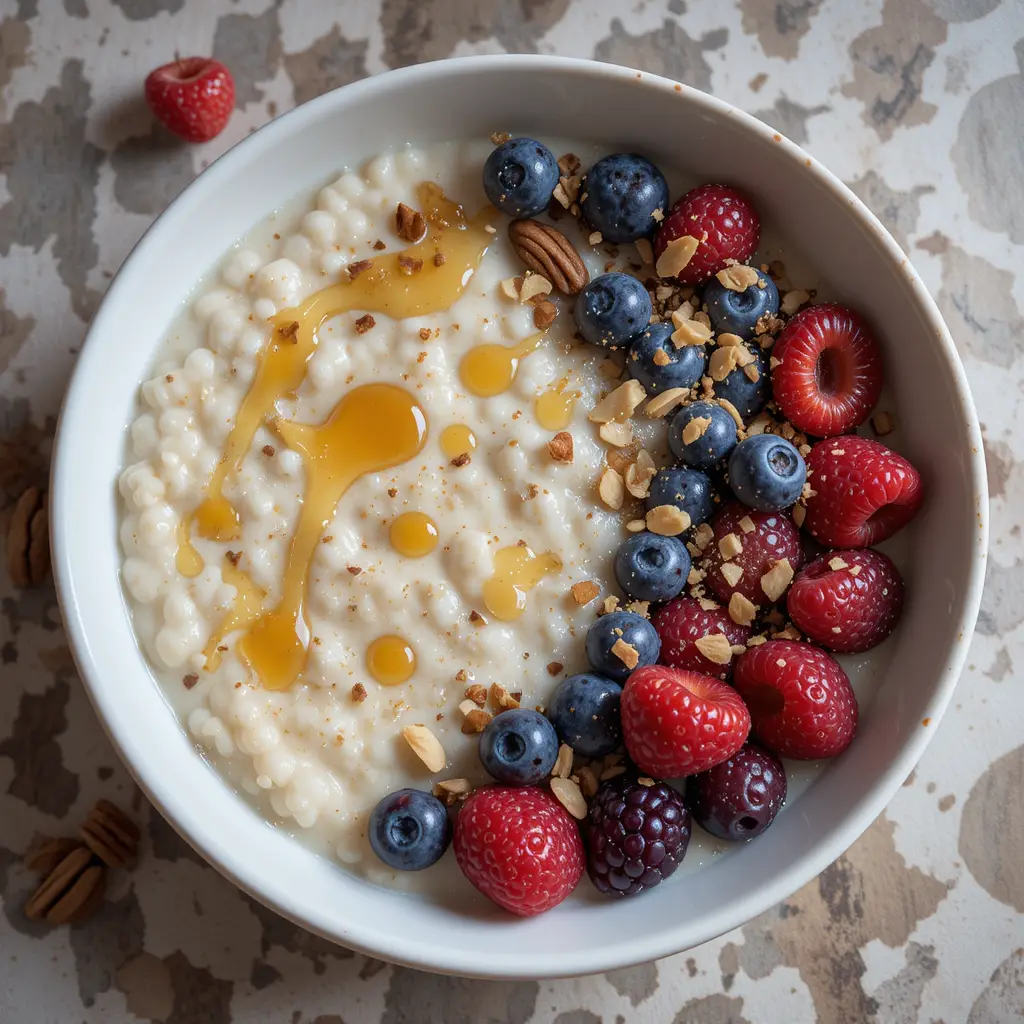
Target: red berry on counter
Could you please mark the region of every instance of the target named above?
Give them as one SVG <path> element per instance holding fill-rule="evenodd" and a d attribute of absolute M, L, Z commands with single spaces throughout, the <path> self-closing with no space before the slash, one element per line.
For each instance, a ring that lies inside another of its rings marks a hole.
<path fill-rule="evenodd" d="M 724 608 L 704 609 L 697 599 L 681 597 L 664 606 L 651 620 L 661 640 L 660 663 L 678 669 L 701 673 L 725 680 L 732 674 L 733 656 L 727 648 L 735 645 L 744 646 L 751 633 L 751 628 L 735 624 Z M 696 641 L 703 641 L 702 645 L 716 660 L 707 657 L 697 645 Z"/>
<path fill-rule="evenodd" d="M 780 561 L 787 560 L 794 575 L 804 561 L 799 531 L 787 511 L 763 512 L 750 509 L 736 501 L 724 506 L 711 522 L 714 535 L 699 566 L 706 574 L 704 582 L 719 599 L 727 604 L 734 593 L 739 593 L 753 604 L 763 607 L 774 603 L 780 597 L 773 588 L 776 576 L 764 581 Z"/>
<path fill-rule="evenodd" d="M 749 708 L 754 734 L 763 745 L 779 756 L 803 760 L 833 757 L 845 750 L 855 735 L 858 718 L 857 700 L 848 678 L 840 665 L 828 653 L 810 644 L 787 641 L 770 641 L 750 649 L 739 658 L 734 673 L 734 686 Z"/>
<path fill-rule="evenodd" d="M 537 915 L 561 903 L 576 887 L 584 871 L 585 855 L 579 829 L 574 819 L 551 793 L 536 787 L 486 786 L 473 792 L 462 805 L 455 823 L 453 847 L 460 869 L 477 889 L 504 909 L 523 917 Z"/>
<path fill-rule="evenodd" d="M 785 417 L 800 430 L 819 437 L 829 437 L 849 431 L 864 421 L 878 400 L 883 381 L 881 352 L 875 338 L 859 315 L 839 304 L 823 304 L 807 308 L 792 318 L 779 336 L 772 351 L 772 383 L 774 396 Z"/>
<path fill-rule="evenodd" d="M 660 257 L 670 241 L 689 235 L 700 242 L 686 267 L 677 276 L 682 284 L 700 284 L 734 261 L 743 263 L 756 251 L 760 236 L 760 223 L 757 211 L 744 195 L 731 187 L 715 184 L 705 184 L 686 193 L 673 206 L 655 236 L 655 254 Z"/>
<path fill-rule="evenodd" d="M 172 132 L 187 141 L 197 143 L 208 141 L 218 135 L 227 124 L 234 106 L 235 91 L 232 76 L 223 64 L 210 58 L 191 57 L 179 59 L 156 69 L 149 74 L 145 83 L 145 98 L 150 109 L 159 121 Z"/>
<path fill-rule="evenodd" d="M 647 666 L 634 671 L 627 680 L 621 699 L 623 733 L 629 755 L 641 771 L 655 778 L 676 778 L 707 770 L 734 754 L 744 744 L 750 729 L 750 714 L 733 687 L 713 677 L 663 666 Z"/>
<path fill-rule="evenodd" d="M 808 482 L 813 493 L 807 500 L 804 528 L 823 545 L 834 548 L 860 548 L 877 544 L 893 535 L 914 517 L 923 499 L 923 488 L 919 474 L 907 460 L 878 441 L 848 435 L 818 442 L 807 458 Z"/>
<path fill-rule="evenodd" d="M 863 652 L 875 646 L 887 637 L 898 622 L 902 610 L 904 587 L 900 574 L 891 560 L 880 552 L 863 549 L 831 552 L 817 558 L 802 569 L 793 582 L 787 596 L 787 611 L 795 626 L 810 639 L 833 651 L 848 653 Z"/>

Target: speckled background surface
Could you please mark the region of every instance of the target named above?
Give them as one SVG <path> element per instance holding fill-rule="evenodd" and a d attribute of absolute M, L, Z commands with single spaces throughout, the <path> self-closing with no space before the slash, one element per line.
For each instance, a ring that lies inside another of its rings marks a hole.
<path fill-rule="evenodd" d="M 1004 1024 L 1024 1018 L 1024 712 L 1013 669 L 1024 660 L 1024 440 L 1024 279 L 1024 5 L 1018 0 L 734 0 L 505 0 L 351 0 L 346 4 L 290 0 L 0 0 L 0 507 L 8 508 L 26 483 L 45 479 L 54 418 L 86 326 L 115 270 L 150 221 L 209 160 L 269 118 L 327 89 L 394 66 L 465 53 L 532 51 L 592 57 L 661 73 L 733 101 L 812 150 L 879 214 L 922 271 L 953 331 L 982 412 L 991 485 L 992 547 L 985 601 L 967 672 L 925 758 L 883 815 L 848 853 L 787 902 L 718 941 L 665 960 L 601 976 L 539 984 L 466 982 L 394 968 L 315 939 L 254 903 L 200 862 L 141 798 L 104 738 L 72 667 L 51 587 L 20 593 L 0 574 L 0 1016 L 4 1024 L 117 1021 L 207 1024 L 231 1022 L 601 1024 L 642 1021 L 682 1024 L 940 1024 Z M 115 880 L 101 913 L 79 927 L 51 930 L 27 922 L 20 909 L 33 882 L 19 860 L 35 833 L 69 832 L 99 795 L 130 805 L 145 825 L 141 866 Z M 176 51 L 219 56 L 235 72 L 238 109 L 223 136 L 201 148 L 179 147 L 154 126 L 140 100 L 142 78 Z"/>

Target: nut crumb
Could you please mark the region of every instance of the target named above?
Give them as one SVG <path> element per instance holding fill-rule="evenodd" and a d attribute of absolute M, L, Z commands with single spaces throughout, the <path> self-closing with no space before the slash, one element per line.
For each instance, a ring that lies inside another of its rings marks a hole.
<path fill-rule="evenodd" d="M 426 232 L 426 222 L 422 213 L 411 208 L 399 201 L 396 211 L 396 232 L 405 242 L 418 243 Z"/>
<path fill-rule="evenodd" d="M 574 444 L 572 434 L 566 431 L 560 431 L 548 442 L 547 447 L 550 456 L 554 461 L 562 463 L 572 463 L 574 456 Z"/>
<path fill-rule="evenodd" d="M 855 565 L 851 567 L 850 566 L 849 571 L 852 576 L 856 576 L 860 574 L 862 566 Z"/>
<path fill-rule="evenodd" d="M 588 239 L 589 244 L 593 246 L 599 245 L 604 240 L 600 231 L 594 231 L 589 234 Z"/>
<path fill-rule="evenodd" d="M 787 316 L 792 316 L 805 304 L 810 300 L 811 296 L 807 291 L 800 289 L 794 289 L 786 292 L 782 297 L 780 305 L 780 311 Z"/>
<path fill-rule="evenodd" d="M 183 684 L 186 690 L 192 689 L 199 682 L 199 677 L 197 673 L 188 673 L 183 678 Z"/>
<path fill-rule="evenodd" d="M 599 615 L 610 614 L 618 609 L 620 602 L 618 596 L 610 595 L 604 599 Z"/>
<path fill-rule="evenodd" d="M 734 592 L 728 606 L 728 612 L 731 619 L 739 625 L 748 626 L 752 623 L 756 615 L 756 608 L 748 599 L 738 592 Z"/>
<path fill-rule="evenodd" d="M 581 792 L 585 798 L 591 798 L 596 795 L 599 787 L 598 779 L 592 768 L 585 766 L 580 768 L 576 774 Z"/>
<path fill-rule="evenodd" d="M 493 706 L 498 710 L 506 710 L 520 707 L 518 698 L 513 697 L 505 687 L 495 681 L 490 688 L 489 695 Z"/>
<path fill-rule="evenodd" d="M 750 516 L 744 516 L 739 522 L 739 526 L 742 532 L 746 534 L 754 531 L 756 527 Z"/>
<path fill-rule="evenodd" d="M 368 695 L 366 687 L 361 683 L 356 683 L 352 688 L 351 693 L 351 697 L 354 702 L 359 703 L 363 702 Z"/>
<path fill-rule="evenodd" d="M 474 683 L 466 688 L 464 697 L 471 701 L 478 707 L 484 707 L 487 699 L 487 689 L 482 685 L 478 683 Z"/>
<path fill-rule="evenodd" d="M 275 454 L 275 450 L 273 446 L 269 444 L 262 447 L 263 454 L 268 457 L 273 457 Z"/>
<path fill-rule="evenodd" d="M 611 648 L 611 653 L 617 657 L 625 666 L 631 670 L 635 668 L 639 661 L 639 651 L 632 645 L 619 638 L 615 642 Z"/>
<path fill-rule="evenodd" d="M 355 321 L 355 329 L 357 334 L 361 335 L 366 333 L 370 330 L 375 327 L 376 323 L 374 317 L 368 313 Z"/>
<path fill-rule="evenodd" d="M 599 434 L 602 440 L 615 447 L 625 447 L 631 444 L 633 440 L 633 425 L 628 421 L 621 423 L 613 420 L 600 425 Z"/>
<path fill-rule="evenodd" d="M 546 300 L 539 303 L 535 308 L 533 314 L 533 322 L 535 327 L 539 330 L 546 330 L 552 325 L 557 316 L 557 307 L 551 302 Z"/>
<path fill-rule="evenodd" d="M 372 260 L 361 260 L 348 265 L 346 269 L 349 278 L 353 280 L 361 274 L 370 268 L 373 264 Z M 297 323 L 295 329 L 299 329 Z"/>
<path fill-rule="evenodd" d="M 655 786 L 657 784 L 653 778 L 647 777 L 639 777 L 637 780 L 638 784 L 646 788 L 650 788 Z"/>
<path fill-rule="evenodd" d="M 439 782 L 433 788 L 432 793 L 447 806 L 451 806 L 459 800 L 464 799 L 472 790 L 472 786 L 469 780 L 463 777 Z"/>
<path fill-rule="evenodd" d="M 803 525 L 806 515 L 806 507 L 801 504 L 795 504 L 792 510 L 792 518 L 797 527 L 801 527 Z"/>
<path fill-rule="evenodd" d="M 509 141 L 512 137 L 510 133 L 503 131 L 495 131 L 489 136 L 491 141 L 495 146 L 499 146 Z"/>
<path fill-rule="evenodd" d="M 717 279 L 722 286 L 733 291 L 742 292 L 752 285 L 757 284 L 760 280 L 756 270 L 752 267 L 740 264 L 735 264 L 720 271 L 716 274 Z"/>
<path fill-rule="evenodd" d="M 475 625 L 487 625 L 487 620 L 485 617 L 475 610 L 471 610 L 469 616 L 469 621 Z"/>
<path fill-rule="evenodd" d="M 645 415 L 650 418 L 661 418 L 677 405 L 681 404 L 689 395 L 689 390 L 682 388 L 672 388 L 655 396 L 648 401 L 644 409 Z"/>
<path fill-rule="evenodd" d="M 693 536 L 693 540 L 699 551 L 703 552 L 709 545 L 714 537 L 714 531 L 708 523 L 702 523 L 697 526 Z"/>
<path fill-rule="evenodd" d="M 482 732 L 492 719 L 492 715 L 486 711 L 478 708 L 469 712 L 464 719 L 461 728 L 462 733 L 469 735 L 476 734 Z"/>
<path fill-rule="evenodd" d="M 702 637 L 694 641 L 694 645 L 703 656 L 715 664 L 724 665 L 730 663 L 732 656 L 732 650 L 728 639 L 724 634 L 719 632 Z"/>
<path fill-rule="evenodd" d="M 731 562 L 725 562 L 721 564 L 719 571 L 730 587 L 736 587 L 744 575 L 744 570 L 739 566 Z"/>
<path fill-rule="evenodd" d="M 400 254 L 397 259 L 399 266 L 400 272 L 408 276 L 416 273 L 422 270 L 423 260 Z"/>
<path fill-rule="evenodd" d="M 689 420 L 685 426 L 682 433 L 682 441 L 684 445 L 689 445 L 701 438 L 711 425 L 712 421 L 710 417 L 698 416 Z"/>
<path fill-rule="evenodd" d="M 634 243 L 639 257 L 644 266 L 653 266 L 655 261 L 653 247 L 648 238 L 640 238 Z"/>
<path fill-rule="evenodd" d="M 549 294 L 552 290 L 552 284 L 546 277 L 541 274 L 529 272 L 521 280 L 521 284 L 518 290 L 518 300 L 524 304 L 540 296 Z M 521 279 L 513 279 L 517 284 Z"/>
<path fill-rule="evenodd" d="M 546 669 L 549 675 L 553 676 L 557 676 L 563 671 L 564 667 L 562 663 L 555 661 L 547 663 Z"/>
<path fill-rule="evenodd" d="M 461 468 L 471 463 L 471 456 L 469 452 L 464 452 L 450 460 L 450 466 L 457 468 Z"/>
<path fill-rule="evenodd" d="M 662 253 L 658 258 L 655 268 L 657 275 L 662 278 L 674 278 L 687 267 L 700 244 L 700 240 L 690 235 L 685 235 L 669 241 Z"/>
<path fill-rule="evenodd" d="M 398 488 L 392 487 L 387 490 L 387 494 L 392 498 L 396 497 L 398 493 Z"/>
<path fill-rule="evenodd" d="M 348 572 L 353 576 L 357 576 L 363 572 L 363 568 L 356 566 L 350 565 L 346 567 Z"/>
<path fill-rule="evenodd" d="M 762 590 L 771 602 L 776 602 L 785 592 L 794 577 L 794 571 L 787 557 L 774 562 L 772 568 L 760 578 L 760 585 Z"/>
<path fill-rule="evenodd" d="M 728 560 L 733 558 L 742 553 L 743 546 L 739 538 L 735 533 L 730 532 L 721 538 L 718 543 L 720 553 L 724 559 Z"/>
<path fill-rule="evenodd" d="M 646 521 L 643 519 L 637 519 L 627 522 L 626 527 L 627 531 L 634 533 L 643 532 L 647 527 Z"/>
<path fill-rule="evenodd" d="M 669 365 L 672 361 L 670 356 L 664 350 L 659 348 L 653 355 L 653 362 L 656 366 L 663 367 Z"/>
<path fill-rule="evenodd" d="M 434 267 L 440 267 L 444 265 L 446 261 L 446 257 L 444 253 L 440 251 L 436 251 L 432 260 Z"/>
<path fill-rule="evenodd" d="M 663 536 L 677 536 L 691 527 L 691 519 L 688 513 L 671 504 L 663 504 L 650 509 L 646 514 L 646 527 L 653 533 Z"/>
<path fill-rule="evenodd" d="M 299 329 L 299 325 L 298 321 L 291 321 L 290 323 L 278 329 L 282 337 L 290 339 L 294 339 Z M 369 264 L 370 261 L 364 261 Z M 173 380 L 173 377 L 168 379 Z"/>
<path fill-rule="evenodd" d="M 385 250 L 387 247 L 386 243 L 381 239 L 378 238 L 375 242 L 373 246 L 374 250 L 380 251 Z"/>
<path fill-rule="evenodd" d="M 429 328 L 421 328 L 419 331 L 420 340 L 425 341 L 429 340 L 431 336 L 431 332 Z"/>
<path fill-rule="evenodd" d="M 573 584 L 570 589 L 573 598 L 578 606 L 584 606 L 594 600 L 600 593 L 600 587 L 594 582 L 590 580 L 585 580 Z"/>
<path fill-rule="evenodd" d="M 634 379 L 629 379 L 599 401 L 588 414 L 588 419 L 596 423 L 606 423 L 612 421 L 623 422 L 629 418 L 646 396 L 646 392 L 642 384 Z"/>

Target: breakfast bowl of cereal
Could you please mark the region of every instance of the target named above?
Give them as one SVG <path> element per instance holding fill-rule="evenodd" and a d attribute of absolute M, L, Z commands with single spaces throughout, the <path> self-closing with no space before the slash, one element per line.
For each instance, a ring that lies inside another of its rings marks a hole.
<path fill-rule="evenodd" d="M 323 937 L 399 963 L 456 974 L 540 978 L 610 969 L 686 949 L 747 921 L 812 878 L 864 831 L 913 768 L 952 694 L 975 622 L 984 572 L 986 487 L 977 416 L 951 339 L 922 283 L 887 232 L 846 188 L 796 146 L 731 106 L 658 77 L 589 61 L 511 56 L 453 60 L 396 71 L 326 95 L 273 122 L 220 158 L 161 215 L 120 270 L 89 332 L 59 421 L 51 510 L 56 583 L 75 658 L 99 718 L 148 798 L 202 856 L 252 896 Z"/>

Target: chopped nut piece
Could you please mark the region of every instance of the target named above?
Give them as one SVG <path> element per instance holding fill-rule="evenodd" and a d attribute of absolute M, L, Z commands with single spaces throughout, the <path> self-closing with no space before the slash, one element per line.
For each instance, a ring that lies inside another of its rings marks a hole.
<path fill-rule="evenodd" d="M 707 572 L 694 566 L 689 571 L 687 579 L 687 584 L 691 586 L 696 586 L 704 580 Z"/>
<path fill-rule="evenodd" d="M 271 445 L 268 444 L 263 446 L 262 451 L 265 456 L 269 457 L 273 457 L 275 454 L 275 448 Z"/>
<path fill-rule="evenodd" d="M 828 565 L 832 570 L 837 571 L 849 568 L 848 563 L 843 560 L 840 556 L 835 556 L 829 560 Z"/>
<path fill-rule="evenodd" d="M 625 610 L 645 618 L 650 618 L 649 613 L 650 601 L 631 600 L 625 605 Z"/>
<path fill-rule="evenodd" d="M 610 595 L 604 599 L 599 615 L 610 614 L 618 609 L 620 602 L 618 596 Z"/>
<path fill-rule="evenodd" d="M 360 567 L 351 565 L 346 567 L 347 568 L 347 572 L 353 576 L 357 576 L 361 574 L 364 570 Z"/>
<path fill-rule="evenodd" d="M 472 786 L 469 780 L 462 778 L 440 781 L 434 785 L 432 793 L 448 806 L 451 806 L 460 799 L 468 795 L 472 790 Z"/>
<path fill-rule="evenodd" d="M 743 340 L 740 336 L 730 333 L 722 333 L 717 336 L 716 342 L 719 347 L 733 347 L 742 346 Z"/>
<path fill-rule="evenodd" d="M 374 250 L 380 251 L 385 250 L 387 247 L 386 243 L 381 239 L 378 238 L 375 242 L 373 246 Z"/>
<path fill-rule="evenodd" d="M 589 603 L 597 597 L 600 593 L 600 586 L 594 582 L 589 580 L 585 580 L 576 583 L 571 586 L 571 593 L 577 605 L 583 606 Z"/>
<path fill-rule="evenodd" d="M 495 146 L 499 146 L 509 141 L 512 137 L 510 133 L 503 131 L 497 131 L 490 134 L 490 139 Z"/>
<path fill-rule="evenodd" d="M 639 777 L 637 780 L 638 784 L 646 788 L 650 788 L 655 786 L 657 784 L 654 779 L 644 776 L 646 777 Z"/>
<path fill-rule="evenodd" d="M 748 638 L 746 642 L 747 648 L 759 646 L 767 642 L 766 638 L 762 635 L 756 635 Z"/>
<path fill-rule="evenodd" d="M 361 260 L 348 265 L 346 269 L 350 279 L 354 279 L 367 270 L 373 265 L 373 260 Z"/>
<path fill-rule="evenodd" d="M 509 691 L 499 683 L 496 682 L 491 685 L 489 693 L 492 704 L 496 709 L 505 710 L 519 707 L 519 703 L 518 699 L 513 698 Z"/>
<path fill-rule="evenodd" d="M 670 356 L 664 350 L 659 348 L 655 352 L 652 360 L 655 365 L 661 367 L 670 365 L 672 361 Z"/>
<path fill-rule="evenodd" d="M 671 504 L 657 505 L 646 513 L 646 527 L 653 533 L 664 536 L 677 536 L 689 528 L 691 524 L 691 519 L 688 513 Z"/>
<path fill-rule="evenodd" d="M 396 231 L 400 238 L 409 243 L 418 243 L 426 232 L 426 222 L 421 212 L 414 210 L 403 203 L 399 202 L 396 211 Z"/>
<path fill-rule="evenodd" d="M 672 409 L 683 402 L 689 396 L 689 390 L 682 388 L 671 388 L 653 397 L 646 405 L 644 411 L 645 415 L 650 418 L 660 418 L 668 413 Z"/>
<path fill-rule="evenodd" d="M 567 778 L 553 777 L 551 781 L 551 789 L 553 794 L 572 816 L 581 820 L 587 816 L 587 807 L 579 786 Z"/>
<path fill-rule="evenodd" d="M 743 575 L 743 569 L 734 563 L 728 562 L 723 562 L 720 567 L 720 572 L 723 577 L 731 587 L 735 587 L 739 582 Z"/>
<path fill-rule="evenodd" d="M 640 238 L 634 243 L 641 261 L 644 266 L 653 266 L 655 261 L 653 247 L 650 241 L 645 238 Z"/>
<path fill-rule="evenodd" d="M 604 240 L 600 231 L 594 231 L 589 234 L 588 239 L 589 244 L 593 246 L 599 245 Z"/>
<path fill-rule="evenodd" d="M 541 274 L 533 273 L 527 273 L 519 290 L 519 301 L 524 304 L 537 296 L 550 294 L 552 287 L 551 282 Z"/>
<path fill-rule="evenodd" d="M 471 454 L 467 452 L 464 452 L 451 459 L 449 464 L 454 468 L 461 468 L 471 463 Z"/>
<path fill-rule="evenodd" d="M 792 517 L 795 524 L 799 527 L 803 525 L 806 515 L 806 506 L 799 504 L 795 504 L 792 510 Z"/>
<path fill-rule="evenodd" d="M 701 438 L 711 425 L 712 421 L 710 417 L 705 417 L 697 416 L 688 421 L 682 432 L 682 440 L 684 445 L 688 445 Z"/>
<path fill-rule="evenodd" d="M 761 576 L 760 585 L 762 590 L 771 602 L 777 601 L 785 592 L 794 577 L 794 571 L 787 557 L 774 562 L 772 567 L 768 572 Z"/>
<path fill-rule="evenodd" d="M 559 747 L 555 764 L 552 770 L 552 775 L 556 777 L 564 779 L 569 777 L 572 771 L 573 759 L 573 750 L 569 745 L 562 743 Z"/>
<path fill-rule="evenodd" d="M 623 478 L 612 467 L 607 467 L 602 474 L 598 487 L 599 495 L 604 504 L 613 510 L 620 510 L 625 499 L 625 490 Z"/>
<path fill-rule="evenodd" d="M 420 724 L 415 724 L 403 728 L 402 735 L 410 747 L 431 773 L 437 772 L 443 769 L 447 762 L 445 751 L 440 742 L 427 726 Z"/>
<path fill-rule="evenodd" d="M 703 552 L 713 540 L 714 536 L 714 532 L 709 524 L 704 523 L 697 526 L 693 536 L 693 540 L 698 549 Z"/>
<path fill-rule="evenodd" d="M 464 719 L 461 728 L 463 734 L 471 735 L 479 733 L 483 731 L 492 719 L 492 715 L 486 710 L 476 709 L 469 712 Z"/>
<path fill-rule="evenodd" d="M 627 530 L 632 533 L 636 533 L 643 532 L 646 528 L 646 521 L 643 519 L 637 519 L 627 522 L 626 527 Z"/>
<path fill-rule="evenodd" d="M 423 263 L 421 259 L 414 258 L 403 255 L 399 255 L 397 259 L 399 266 L 400 272 L 406 275 L 411 275 L 418 272 L 422 269 Z"/>
<path fill-rule="evenodd" d="M 718 272 L 716 276 L 720 284 L 727 289 L 743 293 L 749 286 L 759 283 L 759 276 L 754 268 L 740 264 L 735 264 Z"/>
<path fill-rule="evenodd" d="M 655 267 L 657 275 L 662 278 L 674 278 L 687 267 L 701 242 L 698 238 L 688 235 L 684 235 L 669 242 L 658 259 Z"/>
<path fill-rule="evenodd" d="M 730 346 L 725 348 L 716 348 L 709 359 L 708 372 L 714 382 L 722 382 L 740 363 L 738 353 L 747 350 Z"/>
<path fill-rule="evenodd" d="M 718 404 L 728 412 L 733 419 L 739 431 L 744 429 L 743 420 L 738 411 L 732 403 L 723 398 L 718 398 Z"/>
<path fill-rule="evenodd" d="M 612 421 L 623 422 L 629 418 L 646 396 L 646 392 L 641 383 L 633 378 L 622 384 L 598 402 L 588 414 L 588 418 L 594 423 L 604 423 Z"/>
<path fill-rule="evenodd" d="M 743 367 L 743 372 L 752 383 L 757 383 L 760 379 L 760 371 L 757 366 L 751 363 Z"/>
<path fill-rule="evenodd" d="M 586 766 L 579 769 L 577 773 L 578 782 L 581 792 L 584 797 L 589 799 L 596 795 L 599 787 L 598 778 L 590 767 Z"/>
<path fill-rule="evenodd" d="M 688 346 L 701 346 L 707 343 L 711 338 L 712 333 L 709 327 L 696 320 L 682 318 L 677 312 L 673 314 L 673 323 L 676 328 L 671 337 L 674 346 L 678 349 Z"/>
<path fill-rule="evenodd" d="M 504 296 L 513 301 L 518 301 L 519 297 L 519 287 L 522 279 L 511 277 L 502 280 L 499 285 L 499 289 Z"/>
<path fill-rule="evenodd" d="M 738 592 L 734 592 L 728 606 L 728 612 L 731 619 L 739 625 L 748 626 L 753 622 L 756 614 L 756 608 L 748 599 Z"/>
<path fill-rule="evenodd" d="M 459 703 L 459 710 L 462 715 L 466 716 L 470 713 L 478 708 L 478 705 L 473 701 L 469 699 L 465 699 Z"/>
<path fill-rule="evenodd" d="M 564 664 L 554 661 L 547 664 L 546 669 L 549 675 L 556 676 L 562 672 L 564 668 Z"/>
<path fill-rule="evenodd" d="M 199 677 L 197 673 L 189 673 L 183 676 L 183 684 L 186 690 L 192 689 L 199 682 Z"/>
<path fill-rule="evenodd" d="M 351 693 L 351 697 L 354 702 L 359 703 L 363 702 L 366 698 L 368 694 L 365 686 L 360 683 L 356 683 L 352 688 Z"/>
<path fill-rule="evenodd" d="M 892 417 L 888 412 L 882 411 L 874 414 L 871 418 L 871 423 L 872 429 L 877 436 L 885 436 L 892 432 L 894 428 L 894 422 Z"/>
<path fill-rule="evenodd" d="M 611 648 L 611 653 L 617 657 L 627 668 L 632 669 L 636 667 L 639 661 L 639 651 L 633 646 L 620 638 L 615 641 Z"/>
<path fill-rule="evenodd" d="M 579 171 L 581 167 L 581 162 L 578 156 L 571 152 L 564 154 L 558 158 L 557 163 L 562 176 L 569 176 L 576 175 Z"/>
<path fill-rule="evenodd" d="M 458 682 L 465 682 L 469 679 L 469 675 L 465 669 L 459 669 L 455 676 L 455 680 Z"/>
<path fill-rule="evenodd" d="M 286 325 L 279 328 L 279 332 L 283 337 L 294 339 L 299 329 L 299 325 L 298 321 L 291 321 Z M 351 274 L 353 268 L 359 265 L 354 263 L 349 269 Z M 371 261 L 362 261 L 369 266 Z M 168 380 L 173 380 L 173 377 L 169 377 Z"/>
<path fill-rule="evenodd" d="M 850 566 L 849 571 L 852 576 L 856 576 L 860 574 L 862 566 L 855 565 L 851 567 Z"/>
<path fill-rule="evenodd" d="M 783 295 L 780 306 L 780 311 L 787 316 L 791 316 L 797 312 L 799 308 L 810 300 L 810 295 L 807 291 L 800 289 L 788 291 Z"/>
<path fill-rule="evenodd" d="M 533 322 L 535 327 L 539 330 L 545 330 L 551 326 L 557 317 L 557 307 L 551 302 L 546 300 L 541 302 L 535 307 L 533 315 Z"/>
<path fill-rule="evenodd" d="M 755 524 L 749 516 L 744 516 L 739 522 L 739 527 L 743 533 L 749 533 L 755 530 Z"/>
<path fill-rule="evenodd" d="M 567 463 L 572 463 L 574 456 L 574 445 L 571 433 L 564 431 L 560 431 L 549 441 L 547 446 L 550 457 L 556 462 Z"/>
<path fill-rule="evenodd" d="M 475 625 L 487 625 L 487 620 L 485 617 L 475 610 L 471 610 L 469 616 L 469 621 Z"/>
<path fill-rule="evenodd" d="M 443 252 L 437 251 L 433 257 L 433 263 L 435 267 L 440 267 L 444 265 L 446 261 L 446 257 Z"/>
<path fill-rule="evenodd" d="M 719 550 L 723 558 L 727 560 L 735 557 L 741 553 L 743 549 L 743 545 L 738 536 L 731 532 L 722 537 L 718 544 Z"/>
<path fill-rule="evenodd" d="M 633 428 L 631 422 L 620 423 L 616 421 L 601 423 L 599 430 L 600 437 L 607 443 L 616 447 L 625 447 L 633 441 Z"/>
<path fill-rule="evenodd" d="M 485 706 L 487 698 L 487 689 L 482 685 L 478 683 L 473 683 L 465 689 L 465 698 L 473 702 L 476 706 L 481 707 Z"/>
<path fill-rule="evenodd" d="M 714 633 L 694 640 L 694 645 L 704 657 L 716 664 L 723 665 L 728 664 L 732 657 L 732 650 L 728 638 L 722 633 Z"/>
<path fill-rule="evenodd" d="M 355 329 L 357 334 L 361 335 L 366 333 L 376 325 L 374 317 L 368 313 L 355 321 Z"/>
<path fill-rule="evenodd" d="M 603 770 L 600 776 L 600 781 L 603 782 L 619 776 L 626 772 L 626 768 L 620 765 L 616 765 Z"/>

